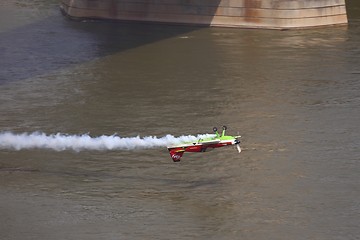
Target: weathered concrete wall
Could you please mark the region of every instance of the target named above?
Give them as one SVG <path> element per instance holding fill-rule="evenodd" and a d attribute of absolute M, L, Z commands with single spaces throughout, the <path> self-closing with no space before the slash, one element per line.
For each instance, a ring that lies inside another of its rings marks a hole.
<path fill-rule="evenodd" d="M 345 0 L 61 0 L 61 7 L 64 13 L 74 18 L 94 18 L 133 21 L 143 21 L 173 23 L 186 24 L 197 24 L 213 26 L 257 28 L 272 28 L 276 29 L 299 28 L 343 24 L 347 23 Z"/>

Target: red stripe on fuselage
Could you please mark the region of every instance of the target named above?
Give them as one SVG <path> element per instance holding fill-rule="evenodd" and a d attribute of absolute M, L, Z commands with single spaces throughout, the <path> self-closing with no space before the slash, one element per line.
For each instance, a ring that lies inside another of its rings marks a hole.
<path fill-rule="evenodd" d="M 232 145 L 232 142 L 220 142 L 220 143 L 205 145 L 207 144 L 202 144 L 191 146 L 185 148 L 183 149 L 187 152 L 206 152 L 204 151 L 208 148 L 218 148 L 226 146 Z"/>

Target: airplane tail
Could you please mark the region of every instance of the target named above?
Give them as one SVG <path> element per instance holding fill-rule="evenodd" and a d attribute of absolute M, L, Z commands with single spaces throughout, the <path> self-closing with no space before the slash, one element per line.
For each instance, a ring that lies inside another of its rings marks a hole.
<path fill-rule="evenodd" d="M 174 150 L 170 150 L 170 155 L 174 162 L 179 162 L 185 151 L 186 150 L 180 150 L 172 149 Z"/>

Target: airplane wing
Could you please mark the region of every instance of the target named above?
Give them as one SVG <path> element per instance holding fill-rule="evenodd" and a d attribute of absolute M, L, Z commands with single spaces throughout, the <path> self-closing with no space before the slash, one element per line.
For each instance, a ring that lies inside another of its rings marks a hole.
<path fill-rule="evenodd" d="M 200 144 L 206 145 L 210 145 L 219 143 L 221 141 L 219 140 L 211 140 L 207 141 L 201 141 Z"/>
<path fill-rule="evenodd" d="M 219 140 L 208 140 L 202 141 L 202 140 L 198 142 L 189 143 L 185 143 L 180 145 L 172 146 L 167 147 L 169 151 L 176 150 L 180 149 L 181 150 L 189 147 L 201 145 L 205 146 L 219 143 L 221 141 Z"/>
<path fill-rule="evenodd" d="M 196 143 L 184 143 L 182 144 L 173 146 L 169 146 L 167 147 L 169 151 L 175 149 L 181 149 L 196 145 Z"/>

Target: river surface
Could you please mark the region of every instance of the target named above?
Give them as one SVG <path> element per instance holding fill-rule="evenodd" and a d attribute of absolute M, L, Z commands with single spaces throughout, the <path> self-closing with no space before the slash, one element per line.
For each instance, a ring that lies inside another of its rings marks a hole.
<path fill-rule="evenodd" d="M 250 30 L 100 22 L 73 22 L 61 16 L 57 1 L 38 1 L 2 0 L 0 4 L 0 132 L 78 135 L 87 133 L 92 137 L 117 134 L 123 137 L 145 136 L 190 135 L 211 132 L 213 126 L 227 125 L 229 134 L 242 136 L 242 153 L 238 154 L 232 147 L 219 149 L 206 153 L 185 153 L 180 163 L 173 163 L 166 148 L 126 150 L 71 150 L 57 151 L 41 148 L 16 150 L 4 147 L 0 151 L 0 240 L 74 239 L 81 240 L 118 239 L 293 239 L 337 239 L 360 239 L 360 23 L 359 6 L 351 17 L 349 26 L 296 31 Z"/>

